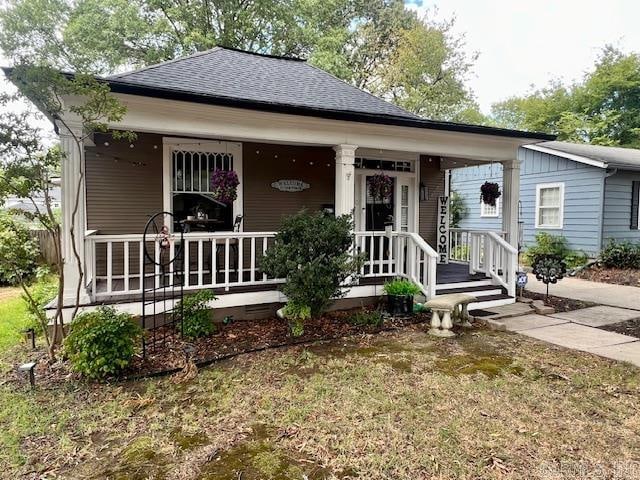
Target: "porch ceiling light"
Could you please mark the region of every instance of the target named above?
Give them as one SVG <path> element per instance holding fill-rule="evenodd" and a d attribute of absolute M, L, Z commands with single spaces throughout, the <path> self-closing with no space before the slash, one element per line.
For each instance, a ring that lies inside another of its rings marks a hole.
<path fill-rule="evenodd" d="M 428 199 L 428 187 L 421 181 L 419 185 L 419 195 L 420 201 L 427 201 Z"/>

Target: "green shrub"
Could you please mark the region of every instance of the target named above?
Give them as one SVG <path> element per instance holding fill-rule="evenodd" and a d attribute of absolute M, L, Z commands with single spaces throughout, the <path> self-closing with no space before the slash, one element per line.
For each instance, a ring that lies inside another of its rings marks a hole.
<path fill-rule="evenodd" d="M 211 290 L 202 290 L 192 294 L 185 295 L 181 302 L 177 304 L 176 308 L 179 312 L 182 308 L 182 332 L 185 337 L 190 339 L 194 339 L 211 335 L 215 332 L 215 326 L 212 320 L 211 314 L 211 310 L 208 303 L 216 298 Z"/>
<path fill-rule="evenodd" d="M 378 327 L 382 326 L 384 320 L 383 316 L 381 312 L 377 310 L 359 310 L 348 317 L 348 321 L 352 324 L 358 326 L 371 326 Z"/>
<path fill-rule="evenodd" d="M 303 211 L 295 215 L 285 218 L 272 246 L 266 253 L 261 262 L 261 269 L 272 278 L 281 278 L 286 280 L 281 289 L 292 303 L 310 307 L 312 316 L 317 316 L 327 307 L 332 299 L 342 297 L 346 293 L 345 282 L 350 278 L 355 278 L 361 263 L 361 256 L 354 256 L 351 251 L 353 242 L 351 217 L 347 215 L 336 217 L 319 212 L 312 215 Z"/>
<path fill-rule="evenodd" d="M 603 250 L 600 255 L 600 259 L 604 266 L 610 268 L 617 268 L 636 269 L 640 268 L 640 244 L 634 244 L 627 241 L 625 242 L 616 242 L 611 240 Z"/>
<path fill-rule="evenodd" d="M 560 235 L 553 235 L 546 232 L 538 232 L 535 236 L 535 244 L 526 249 L 525 258 L 530 265 L 534 263 L 536 258 L 541 255 L 554 255 L 563 259 L 569 268 L 573 268 L 587 263 L 588 257 L 585 253 L 578 251 L 571 250 L 568 246 L 566 238 Z"/>
<path fill-rule="evenodd" d="M 300 337 L 304 332 L 304 325 L 307 320 L 311 318 L 311 308 L 308 306 L 302 305 L 289 301 L 282 311 L 285 318 L 289 323 L 290 332 L 293 337 Z"/>
<path fill-rule="evenodd" d="M 388 295 L 394 295 L 401 296 L 416 295 L 421 292 L 420 288 L 414 283 L 408 280 L 404 279 L 396 279 L 386 283 L 383 288 L 384 292 Z"/>
<path fill-rule="evenodd" d="M 29 283 L 33 278 L 36 271 L 38 254 L 39 251 L 37 243 L 31 238 L 28 228 L 15 217 L 4 212 L 0 212 L 0 285 L 17 285 L 21 283 Z"/>
<path fill-rule="evenodd" d="M 117 313 L 113 307 L 100 307 L 96 310 L 79 314 L 71 325 L 69 334 L 64 343 L 64 352 L 71 364 L 72 369 L 92 379 L 102 379 L 119 373 L 128 366 L 135 352 L 142 330 L 128 313 Z"/>

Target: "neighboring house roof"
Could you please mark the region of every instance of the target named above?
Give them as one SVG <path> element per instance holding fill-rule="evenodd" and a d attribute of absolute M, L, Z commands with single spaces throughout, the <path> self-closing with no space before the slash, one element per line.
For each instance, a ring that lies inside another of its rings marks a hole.
<path fill-rule="evenodd" d="M 225 47 L 216 47 L 212 49 L 129 72 L 103 78 L 114 93 L 120 93 L 273 112 L 341 120 L 518 138 L 540 140 L 555 140 L 555 135 L 424 119 L 416 115 L 345 82 L 301 59 L 275 56 L 243 51 Z M 12 68 L 3 68 L 8 77 L 11 73 Z"/>
<path fill-rule="evenodd" d="M 640 170 L 640 150 L 636 149 L 584 144 L 556 141 L 552 141 L 529 145 L 525 145 L 523 148 L 550 154 L 569 159 L 578 162 L 601 168 L 616 168 L 632 170 Z"/>

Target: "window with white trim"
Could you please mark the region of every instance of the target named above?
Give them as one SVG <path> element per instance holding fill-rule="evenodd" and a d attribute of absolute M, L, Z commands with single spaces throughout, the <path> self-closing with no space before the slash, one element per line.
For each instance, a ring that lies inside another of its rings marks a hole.
<path fill-rule="evenodd" d="M 172 149 L 171 155 L 172 187 L 172 202 L 173 212 L 177 220 L 201 219 L 201 223 L 195 223 L 189 227 L 190 229 L 207 230 L 231 230 L 233 222 L 233 206 L 220 203 L 214 199 L 211 193 L 211 175 L 216 170 L 225 170 L 229 171 L 234 169 L 234 158 L 232 153 L 221 151 L 204 151 L 196 147 L 192 149 L 187 145 Z"/>
<path fill-rule="evenodd" d="M 564 190 L 564 183 L 552 183 L 548 184 L 540 184 L 536 185 L 536 211 L 535 228 L 561 229 L 563 226 Z"/>
<path fill-rule="evenodd" d="M 501 202 L 501 198 L 496 199 L 496 205 L 489 205 L 481 200 L 480 216 L 483 217 L 495 218 L 499 216 L 500 206 Z"/>

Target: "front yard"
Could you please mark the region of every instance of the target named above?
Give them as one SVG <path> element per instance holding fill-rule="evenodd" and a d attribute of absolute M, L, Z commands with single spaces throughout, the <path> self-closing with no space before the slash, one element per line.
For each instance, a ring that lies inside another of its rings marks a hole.
<path fill-rule="evenodd" d="M 11 382 L 0 386 L 0 469 L 5 477 L 109 478 L 226 479 L 415 478 L 585 478 L 553 476 L 558 472 L 604 469 L 639 473 L 638 465 L 632 463 L 640 449 L 640 383 L 637 368 L 586 354 L 559 349 L 512 334 L 478 330 L 451 340 L 435 340 L 424 334 L 424 326 L 412 326 L 399 331 L 305 347 L 292 347 L 245 355 L 201 370 L 194 379 L 166 378 L 114 385 L 73 383 L 32 392 Z"/>

